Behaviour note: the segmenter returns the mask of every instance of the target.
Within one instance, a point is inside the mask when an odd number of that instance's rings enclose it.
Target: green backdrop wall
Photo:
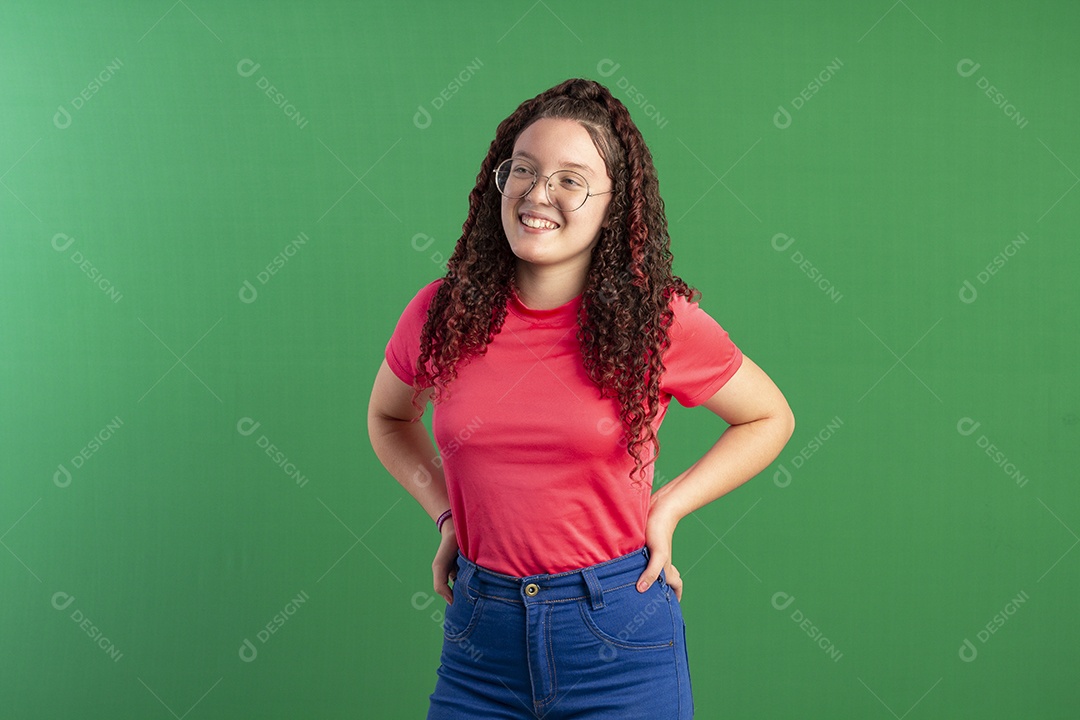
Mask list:
[[[657,160],[679,273],[703,292],[702,304],[785,391],[799,424],[787,448],[760,477],[681,522],[676,537],[699,718],[1076,718],[1080,508],[1073,463],[1080,426],[1077,370],[1080,144],[1076,130],[1080,18],[1075,2],[589,3],[544,0],[500,3],[6,2],[0,8],[2,297],[1,714],[13,718],[422,718],[433,686],[441,638],[440,603],[431,601],[430,561],[438,540],[429,519],[377,462],[366,438],[365,409],[374,373],[399,312],[420,286],[441,274],[466,214],[466,197],[497,124],[524,99],[573,75],[606,82],[634,114]],[[698,458],[724,426],[706,411],[672,408],[657,476],[672,477]]]

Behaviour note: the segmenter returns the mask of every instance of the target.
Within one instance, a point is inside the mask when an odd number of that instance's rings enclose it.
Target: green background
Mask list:
[[[386,341],[404,305],[422,285],[441,274],[467,212],[467,195],[496,126],[519,102],[573,75],[604,81],[633,113],[656,159],[679,273],[703,292],[702,304],[785,392],[799,424],[783,453],[760,477],[682,521],[676,535],[698,718],[1076,718],[1080,501],[1072,464],[1080,428],[1077,363],[1080,134],[1076,133],[1080,14],[1074,2],[598,3],[551,1],[494,3],[20,2],[0,7],[0,274],[0,396],[3,468],[0,510],[0,715],[15,718],[423,718],[442,644],[437,602],[425,607],[437,537],[429,519],[375,459],[366,437],[365,406]],[[699,458],[724,427],[708,411],[671,408],[657,475],[670,478]]]

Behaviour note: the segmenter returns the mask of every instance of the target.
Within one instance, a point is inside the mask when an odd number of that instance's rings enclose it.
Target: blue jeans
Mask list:
[[[486,570],[459,555],[452,604],[447,606],[444,622],[444,641],[436,686],[431,698],[428,720],[472,720],[542,718],[549,720],[589,720],[645,718],[652,720],[692,719],[693,709],[684,626],[680,605],[663,576],[644,593],[637,592],[636,583],[647,563],[648,551],[644,548],[634,553],[575,571],[519,578]]]

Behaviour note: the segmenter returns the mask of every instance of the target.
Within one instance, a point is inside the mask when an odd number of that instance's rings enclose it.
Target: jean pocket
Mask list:
[[[472,633],[479,621],[482,612],[483,598],[470,599],[464,587],[455,582],[453,589],[454,602],[446,607],[443,626],[445,639],[452,642],[459,642],[465,639]]]
[[[655,582],[645,593],[639,593],[634,585],[603,593],[604,607],[593,610],[588,600],[580,601],[579,606],[585,625],[594,636],[607,645],[632,650],[668,648],[675,644],[675,624],[668,587]]]

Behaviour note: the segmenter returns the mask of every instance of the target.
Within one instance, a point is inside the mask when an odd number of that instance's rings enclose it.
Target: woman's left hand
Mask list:
[[[655,582],[663,569],[666,582],[675,592],[677,600],[681,602],[683,583],[679,572],[672,563],[672,540],[677,521],[674,515],[665,511],[663,507],[656,502],[656,494],[651,501],[646,530],[646,545],[649,551],[649,561],[637,584],[638,591],[643,592]]]

